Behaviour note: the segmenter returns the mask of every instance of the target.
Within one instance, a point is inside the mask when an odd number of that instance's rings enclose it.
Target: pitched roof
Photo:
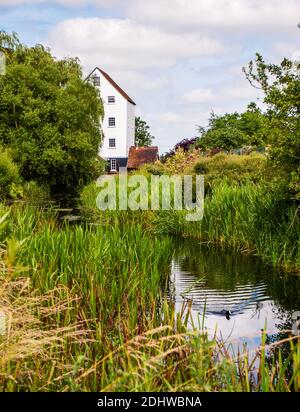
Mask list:
[[[125,99],[134,105],[136,105],[136,104],[122,88],[109,76],[106,72],[101,69],[97,67],[88,75],[88,79],[97,68],[100,72],[108,81]]]
[[[158,161],[158,148],[157,146],[145,147],[139,147],[131,146],[129,151],[127,167],[129,169],[136,169],[140,166],[146,163],[154,163],[157,159]]]

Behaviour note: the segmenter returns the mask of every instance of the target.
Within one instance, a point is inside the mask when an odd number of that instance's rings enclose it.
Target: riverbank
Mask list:
[[[213,193],[205,199],[205,210],[203,220],[199,222],[187,222],[184,217],[186,213],[177,211],[161,212],[155,220],[156,230],[160,233],[166,233],[203,240],[222,245],[247,253],[252,253],[262,258],[265,262],[282,268],[287,271],[300,272],[300,226],[299,209],[297,205],[275,197],[272,193],[266,191],[264,187],[248,184],[241,186],[231,186],[227,184],[220,184],[214,188]]]
[[[239,185],[222,181],[214,185],[205,197],[204,208],[204,215],[201,221],[191,222],[186,220],[186,211],[169,210],[136,212],[128,212],[127,216],[140,222],[156,235],[167,235],[185,237],[218,244],[231,249],[256,255],[263,259],[267,263],[279,267],[287,271],[300,273],[300,223],[299,208],[296,202],[289,202],[279,196],[266,185],[256,185],[250,182]],[[95,200],[99,191],[95,184],[86,187],[81,198],[84,209],[89,212],[89,219],[97,219],[104,214],[97,210]],[[118,216],[118,212],[110,212],[105,215]]]
[[[51,207],[43,210],[27,206],[14,205],[9,208],[1,207],[0,240],[2,245],[1,258],[1,310],[9,320],[0,339],[1,365],[0,384],[2,390],[11,391],[27,390],[34,391],[48,390],[81,391],[217,391],[298,390],[299,360],[299,346],[291,346],[291,353],[295,355],[288,365],[276,359],[275,372],[265,359],[266,351],[263,346],[257,354],[257,359],[261,361],[259,381],[252,379],[246,354],[238,359],[229,357],[223,344],[196,330],[187,330],[188,314],[183,318],[176,316],[174,305],[164,298],[168,282],[169,267],[173,251],[168,236],[156,236],[151,225],[147,226],[146,215],[139,224],[137,215],[126,212],[115,215],[111,214],[101,221],[75,225],[57,221],[57,212]]]

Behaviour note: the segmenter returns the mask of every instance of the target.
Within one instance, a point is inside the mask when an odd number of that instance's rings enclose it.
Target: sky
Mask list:
[[[79,57],[85,75],[97,66],[107,71],[137,104],[136,113],[147,121],[155,138],[154,143],[159,146],[160,153],[164,153],[182,139],[196,137],[198,125],[207,126],[211,111],[220,115],[227,112],[244,111],[250,101],[261,102],[263,97],[257,89],[252,88],[245,78],[242,69],[259,51],[268,62],[278,62],[285,57],[291,58],[300,53],[300,29],[296,26],[300,21],[300,0],[108,0],[0,0],[0,29],[9,32],[17,32],[22,42],[31,45],[39,43],[49,47],[57,58],[69,56]]]

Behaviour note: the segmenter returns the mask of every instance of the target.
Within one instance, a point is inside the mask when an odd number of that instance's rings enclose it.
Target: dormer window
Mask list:
[[[115,96],[108,96],[108,104],[115,104]]]

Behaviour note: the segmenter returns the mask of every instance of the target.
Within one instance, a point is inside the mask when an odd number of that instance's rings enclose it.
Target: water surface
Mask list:
[[[170,295],[174,299],[176,310],[180,311],[184,302],[190,299],[193,322],[201,327],[203,318],[206,330],[212,336],[217,328],[217,336],[236,344],[247,344],[248,349],[253,349],[261,343],[261,332],[266,326],[269,343],[277,340],[288,335],[285,331],[292,329],[292,313],[300,309],[300,276],[275,269],[265,264],[258,258],[226,251],[213,245],[207,245],[201,244],[197,241],[184,240],[175,243],[175,253],[172,263],[171,272]],[[229,317],[227,311],[232,312]]]

